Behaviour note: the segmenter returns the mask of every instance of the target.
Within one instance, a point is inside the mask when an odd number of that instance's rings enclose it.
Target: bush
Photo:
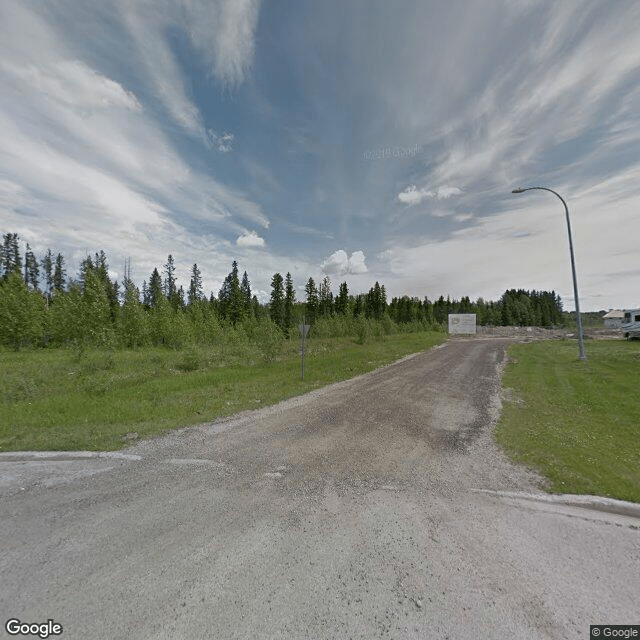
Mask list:
[[[272,321],[268,319],[252,319],[244,322],[242,326],[244,332],[248,339],[250,345],[259,350],[263,359],[268,362],[272,361],[281,353],[285,338],[280,328]]]
[[[42,343],[45,309],[45,303],[43,298],[38,292],[30,291],[20,276],[18,272],[12,272],[5,281],[0,282],[0,344],[16,348],[23,346],[38,345]]]
[[[192,346],[184,351],[175,366],[179,371],[188,372],[198,370],[202,364],[202,357],[200,351],[194,346]]]
[[[153,344],[174,348],[182,348],[185,344],[189,342],[190,334],[190,328],[184,313],[180,310],[174,309],[170,303],[162,296],[157,305],[152,311],[150,315],[150,336]]]
[[[368,341],[371,334],[370,326],[368,320],[361,316],[355,320],[355,328],[356,340],[357,344],[362,345]]]

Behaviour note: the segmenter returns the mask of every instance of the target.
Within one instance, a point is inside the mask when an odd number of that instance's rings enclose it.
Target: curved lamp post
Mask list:
[[[551,189],[544,187],[515,188],[511,193],[522,193],[531,190],[543,190],[551,192],[561,200],[564,206],[568,231],[570,254],[572,270],[575,304],[578,330],[579,356],[581,360],[586,360],[586,356],[584,346],[583,331],[579,303],[575,263],[569,214],[568,208],[564,199],[556,192]]]

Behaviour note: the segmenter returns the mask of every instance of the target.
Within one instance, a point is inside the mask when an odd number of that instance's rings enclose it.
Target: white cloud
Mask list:
[[[365,261],[365,254],[361,251],[356,251],[352,253],[351,257],[348,256],[347,252],[341,249],[336,251],[332,254],[322,263],[321,267],[323,272],[328,275],[332,275],[343,276],[347,274],[362,274],[368,271]]]
[[[231,145],[234,139],[234,135],[229,133],[225,133],[217,139],[217,146],[218,150],[224,153],[230,152],[232,148]]]
[[[223,153],[229,153],[232,149],[232,144],[234,139],[234,135],[226,132],[219,136],[213,129],[208,129],[206,132],[206,143],[209,148],[217,148],[217,150]]]
[[[435,198],[439,200],[446,199],[462,193],[460,189],[456,187],[443,186],[439,187],[434,191],[426,189],[417,189],[415,185],[410,185],[397,196],[399,201],[410,206],[420,204],[423,200],[428,198],[430,199]]]
[[[426,198],[432,198],[435,194],[431,191],[423,189],[418,190],[415,185],[411,185],[398,195],[398,200],[403,203],[412,206],[421,203]]]
[[[258,236],[255,231],[249,231],[251,232],[246,232],[239,236],[236,241],[237,246],[244,247],[265,247],[265,242],[263,238]]]
[[[143,0],[131,0],[121,4],[121,15],[136,45],[139,56],[146,69],[145,80],[150,79],[155,93],[175,122],[185,129],[189,134],[210,144],[209,132],[205,129],[201,113],[190,97],[184,80],[185,74],[174,54],[167,35],[171,27],[181,25],[189,36],[195,49],[210,69],[213,77],[226,86],[236,88],[243,83],[253,62],[255,47],[255,33],[258,21],[261,0],[184,0],[180,3],[164,0],[149,4]],[[230,151],[231,134],[225,133],[216,137],[216,148],[223,153]]]
[[[361,251],[357,251],[351,254],[349,261],[349,273],[354,274],[360,274],[365,273],[368,271],[367,267],[365,263],[365,254]]]
[[[436,189],[436,197],[439,199],[447,199],[455,195],[459,195],[463,192],[459,188],[455,187],[443,186]]]
[[[187,96],[181,70],[167,42],[165,34],[168,17],[164,7],[145,7],[143,3],[135,3],[125,5],[122,14],[124,21],[137,47],[138,53],[146,71],[144,79],[151,82],[153,90],[175,122],[194,137],[202,137],[204,132],[201,116],[197,107]]]
[[[27,195],[24,188],[20,185],[5,179],[0,178],[0,211],[6,211],[20,207],[27,201]]]
[[[215,77],[221,82],[235,88],[244,82],[246,75],[252,64],[255,50],[255,33],[258,22],[261,0],[183,0],[182,4],[186,19],[186,27],[193,44],[210,67]]]
[[[78,109],[83,116],[90,116],[93,110],[102,110],[114,107],[119,107],[137,111],[141,111],[141,106],[134,94],[126,90],[118,83],[98,73],[79,60],[62,59],[53,61],[43,61],[38,65],[9,60],[0,61],[0,70],[8,75],[14,83],[19,83],[38,93],[43,100],[51,101],[72,109]]]
[[[327,274],[337,274],[342,275],[347,272],[348,266],[348,254],[343,250],[339,250],[335,252],[324,261],[321,266],[323,272]]]

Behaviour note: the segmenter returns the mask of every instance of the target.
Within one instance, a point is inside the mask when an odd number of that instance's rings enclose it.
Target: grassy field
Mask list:
[[[128,444],[127,434],[135,433],[141,438],[175,428],[209,421],[247,409],[256,409],[328,384],[353,377],[394,361],[408,354],[425,350],[447,338],[444,333],[428,332],[391,335],[359,346],[352,338],[316,339],[308,341],[305,358],[305,380],[301,381],[299,340],[287,341],[270,362],[245,345],[197,348],[191,347],[181,351],[156,348],[136,351],[78,352],[71,350],[3,351],[0,357],[0,451],[35,450],[115,450]]]
[[[538,470],[548,478],[550,492],[599,495],[640,503],[640,341],[600,340],[586,342],[588,362],[578,361],[576,341],[548,341],[510,347],[509,355],[513,362],[508,364],[503,379],[503,387],[513,389],[513,400],[504,403],[502,416],[496,430],[497,440],[514,459]]]

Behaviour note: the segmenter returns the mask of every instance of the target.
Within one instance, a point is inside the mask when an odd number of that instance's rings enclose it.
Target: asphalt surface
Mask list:
[[[510,463],[493,442],[492,430],[500,410],[500,376],[509,339],[458,339],[371,373],[270,407],[142,442],[116,455],[54,454],[11,454],[0,457],[0,612],[3,627],[10,617],[30,624],[51,620],[63,626],[62,639],[408,638],[587,639],[590,624],[640,624],[640,517],[634,505],[608,503],[609,511],[586,499],[544,497],[534,473]]]

